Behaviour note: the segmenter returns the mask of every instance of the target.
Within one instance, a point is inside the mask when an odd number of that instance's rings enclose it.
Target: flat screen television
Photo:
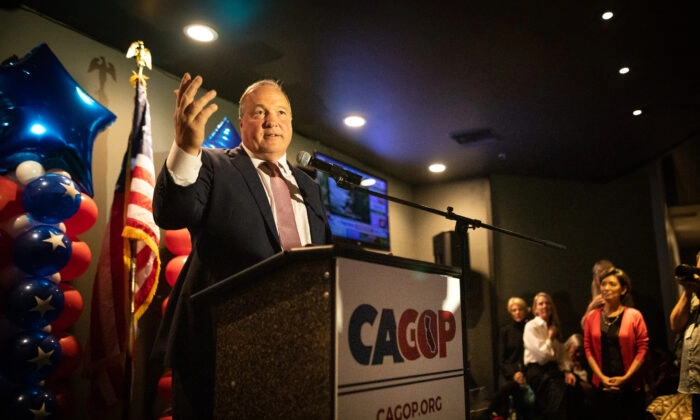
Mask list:
[[[335,242],[349,244],[386,251],[390,251],[388,208],[387,200],[356,189],[345,189],[338,186],[333,176],[321,171],[317,171],[316,179],[320,186],[328,220]],[[331,164],[339,166],[348,171],[362,176],[361,187],[387,195],[387,182],[383,179],[368,174],[356,168],[320,153],[315,153],[316,158]]]

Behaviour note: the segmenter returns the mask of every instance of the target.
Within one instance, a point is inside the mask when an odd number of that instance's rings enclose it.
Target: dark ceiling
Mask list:
[[[265,1],[223,0],[71,0],[57,1],[29,0],[20,3],[124,53],[132,41],[143,40],[153,57],[153,65],[177,76],[186,71],[204,76],[206,89],[216,89],[222,97],[236,102],[245,86],[261,77],[280,79],[292,101],[296,131],[412,185],[496,174],[520,175],[597,182],[613,180],[699,137],[700,67],[696,18],[688,1],[685,6],[649,1],[423,1],[321,2],[310,0]],[[209,23],[219,31],[219,41],[209,46],[185,40],[182,28],[193,21]],[[469,144],[458,145],[451,133],[487,132],[488,139]],[[342,118],[350,112],[363,114],[369,122],[361,129],[344,128]],[[435,160],[445,163],[449,169],[441,175],[430,174],[425,167]],[[610,21],[601,20],[602,11],[609,9],[616,14]],[[619,75],[618,68],[628,65],[630,74]],[[633,117],[632,110],[643,109],[642,115]]]

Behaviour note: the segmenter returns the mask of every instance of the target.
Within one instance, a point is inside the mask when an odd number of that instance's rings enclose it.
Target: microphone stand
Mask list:
[[[452,207],[447,206],[447,211],[443,211],[373,191],[350,182],[342,175],[330,173],[338,186],[344,189],[364,192],[371,195],[431,213],[443,216],[447,219],[455,221],[455,233],[463,253],[460,280],[460,295],[461,302],[467,302],[466,287],[466,274],[469,269],[467,265],[468,239],[468,229],[483,228],[543,245],[559,249],[566,249],[566,246],[551,241],[540,239],[486,224],[478,220],[455,214]],[[469,377],[467,376],[470,370],[470,363],[468,355],[467,324],[466,310],[461,306],[461,316],[463,339],[463,364],[465,372],[465,412],[470,414]]]

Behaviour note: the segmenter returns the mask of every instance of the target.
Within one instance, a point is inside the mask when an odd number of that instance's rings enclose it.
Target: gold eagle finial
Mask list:
[[[150,50],[145,47],[143,41],[138,41],[132,42],[126,54],[126,58],[131,58],[135,57],[138,69],[138,73],[132,70],[132,76],[130,77],[130,81],[133,87],[136,87],[137,80],[140,80],[145,87],[147,85],[146,80],[149,78],[143,74],[143,68],[146,67],[150,70],[152,70],[152,63]]]

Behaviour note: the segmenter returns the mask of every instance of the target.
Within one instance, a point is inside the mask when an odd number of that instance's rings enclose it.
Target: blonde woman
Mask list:
[[[509,397],[513,398],[514,408],[519,414],[518,418],[529,419],[529,407],[525,406],[521,393],[524,393],[527,386],[523,363],[523,333],[525,325],[529,317],[529,309],[524,299],[517,297],[511,297],[507,303],[507,309],[511,317],[510,322],[500,328],[499,335],[499,350],[500,371],[504,380],[502,385],[492,399],[489,407],[489,411],[493,417],[499,416],[506,418],[509,407]]]

